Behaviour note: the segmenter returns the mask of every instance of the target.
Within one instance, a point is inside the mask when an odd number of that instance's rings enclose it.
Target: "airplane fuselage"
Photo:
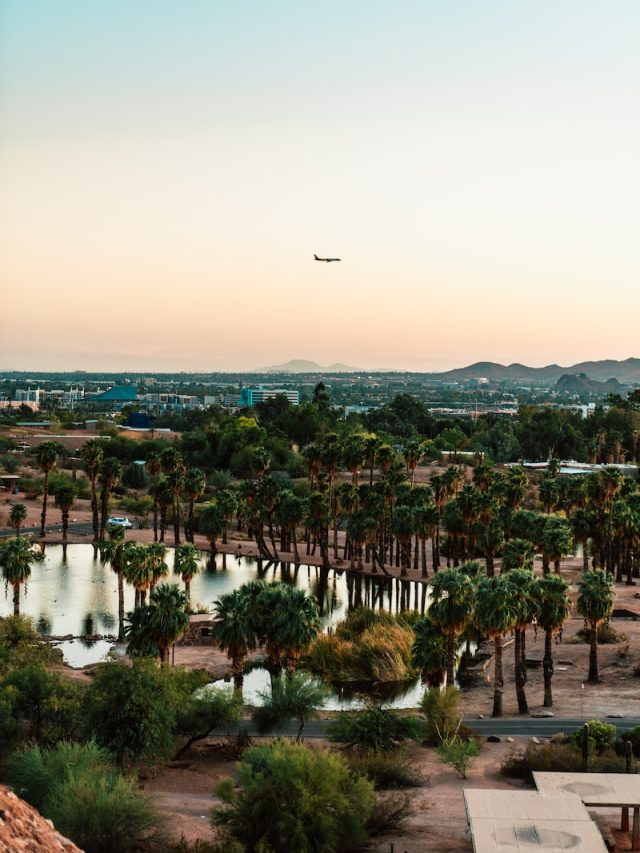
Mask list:
[[[319,257],[316,255],[314,255],[314,260],[316,261],[320,261],[328,263],[335,262],[339,262],[342,260],[339,258],[323,258]]]

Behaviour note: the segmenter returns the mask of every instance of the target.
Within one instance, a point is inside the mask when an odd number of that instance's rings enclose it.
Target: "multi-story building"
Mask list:
[[[299,401],[299,391],[272,387],[262,385],[255,388],[245,388],[241,389],[239,403],[240,407],[249,407],[258,403],[261,403],[268,399],[281,395],[285,396],[291,405],[298,405]]]

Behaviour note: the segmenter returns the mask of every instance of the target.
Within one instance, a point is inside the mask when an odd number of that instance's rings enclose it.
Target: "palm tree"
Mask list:
[[[127,653],[131,655],[140,655],[159,654],[162,667],[167,666],[169,662],[169,649],[187,632],[189,625],[189,617],[185,609],[186,601],[184,594],[178,587],[172,584],[162,584],[151,592],[150,605],[144,605],[127,614],[127,624],[124,632],[128,640]]]
[[[9,513],[8,520],[10,525],[16,532],[16,537],[20,536],[20,531],[23,524],[27,517],[27,508],[22,502],[13,504]]]
[[[151,484],[150,493],[153,499],[153,519],[154,541],[158,541],[158,480],[162,470],[161,454],[155,451],[150,453],[146,461],[145,465],[151,478]]]
[[[364,463],[365,445],[363,435],[357,433],[349,436],[345,442],[343,452],[343,462],[348,471],[351,473],[352,483],[357,487],[360,470]]]
[[[257,639],[251,612],[249,607],[250,599],[245,589],[241,588],[221,596],[214,604],[214,610],[215,618],[212,631],[213,637],[222,651],[226,651],[231,663],[235,690],[242,690],[244,667],[244,661],[248,654],[257,647]]]
[[[123,550],[123,578],[135,589],[135,607],[140,607],[146,605],[146,594],[152,582],[153,578],[149,557],[146,547],[142,544],[129,542]]]
[[[187,541],[193,543],[194,525],[194,502],[204,495],[206,484],[206,478],[204,472],[198,468],[192,468],[187,471],[184,480],[184,493],[188,502],[188,516],[185,525],[185,537]]]
[[[266,587],[263,594],[266,598],[267,603],[264,611],[267,615],[265,629],[265,645],[272,664],[272,671],[278,671],[282,657],[288,672],[293,673],[300,657],[320,631],[320,621],[316,602],[306,591],[282,584]]]
[[[431,604],[429,610],[430,620],[443,631],[447,639],[447,653],[446,683],[449,687],[454,684],[455,669],[456,642],[458,637],[471,621],[473,617],[475,590],[474,582],[470,576],[462,573],[455,569],[447,569],[439,572],[434,576],[431,587]]]
[[[186,609],[187,601],[184,593],[175,584],[161,584],[150,593],[151,611],[150,622],[154,639],[159,648],[161,666],[167,666],[169,662],[169,650],[187,632],[189,625],[189,617]]]
[[[535,591],[539,605],[537,619],[545,634],[545,644],[543,662],[544,694],[544,707],[552,707],[553,703],[551,683],[554,670],[552,654],[552,644],[553,634],[560,632],[569,615],[571,603],[568,594],[568,586],[565,580],[559,575],[548,575],[536,580],[535,585]]]
[[[99,538],[103,540],[107,521],[110,495],[113,489],[117,484],[122,474],[122,466],[118,459],[114,457],[105,457],[100,467],[99,478],[101,484],[100,513],[100,525]]]
[[[535,578],[532,571],[524,568],[516,568],[509,571],[504,575],[511,588],[511,605],[515,610],[515,616],[513,627],[515,636],[514,649],[514,664],[516,692],[519,713],[528,713],[528,705],[525,690],[526,672],[525,634],[527,626],[538,616],[538,601],[536,596]]]
[[[166,484],[172,495],[173,511],[174,537],[174,546],[180,544],[180,496],[182,492],[186,467],[181,454],[175,447],[169,447],[162,452],[161,457],[161,463],[162,469],[166,476]]]
[[[75,489],[71,486],[62,486],[56,491],[54,499],[56,506],[61,510],[62,528],[62,536],[63,542],[66,542],[67,536],[70,511],[74,504],[75,496]]]
[[[6,584],[11,584],[13,588],[13,594],[14,616],[20,616],[20,588],[22,584],[27,582],[31,573],[31,567],[38,557],[29,540],[20,536],[8,540],[0,546],[0,562]]]
[[[505,633],[513,628],[516,622],[516,613],[512,601],[512,594],[508,579],[508,574],[479,578],[477,588],[475,610],[475,623],[479,631],[494,641],[494,692],[492,717],[502,717],[504,680],[503,669],[502,639]]]
[[[300,558],[298,550],[296,531],[297,527],[302,524],[305,511],[305,504],[303,499],[298,497],[292,492],[289,491],[284,494],[277,507],[277,517],[280,527],[283,540],[283,550],[289,551],[292,547],[296,565],[300,564]]]
[[[226,528],[226,521],[218,504],[207,504],[199,515],[198,522],[199,531],[206,536],[210,544],[212,558],[217,552],[217,540],[224,532]]]
[[[412,659],[414,666],[420,669],[422,683],[432,687],[440,687],[444,679],[446,670],[448,669],[449,657],[448,642],[440,627],[434,623],[429,614],[424,618],[420,619],[414,626],[415,637],[412,648]]]
[[[177,548],[175,552],[174,573],[180,576],[184,583],[184,591],[187,604],[187,611],[190,612],[190,581],[200,572],[199,552],[192,543],[185,543]]]
[[[543,567],[548,567],[549,563],[553,562],[555,574],[560,573],[560,563],[563,556],[572,552],[573,548],[573,535],[569,522],[565,519],[558,516],[549,516],[544,526],[542,537]]]
[[[109,524],[106,529],[109,539],[100,543],[101,560],[110,562],[112,569],[117,574],[118,584],[118,617],[119,621],[118,642],[123,642],[124,638],[124,584],[125,548],[125,528],[120,525]]]
[[[519,538],[514,538],[505,542],[502,559],[501,571],[506,572],[515,569],[523,569],[532,570],[534,558],[534,546],[532,542],[528,540]]]
[[[589,540],[593,534],[596,523],[596,515],[592,510],[584,507],[578,507],[572,514],[569,520],[571,527],[574,539],[582,544],[583,567],[583,571],[588,571],[589,565],[589,551],[588,544]]]
[[[97,542],[100,537],[99,515],[96,483],[102,464],[104,456],[102,443],[96,439],[92,439],[84,445],[81,451],[82,466],[90,482],[91,490],[91,501],[93,532],[94,542]]]
[[[381,445],[381,442],[375,434],[369,434],[364,437],[364,456],[367,462],[369,469],[369,485],[373,485],[373,472],[378,449]]]
[[[418,438],[411,438],[404,444],[403,455],[407,468],[407,472],[410,473],[410,485],[413,490],[415,479],[415,471],[417,466],[424,456],[426,447],[424,441]]]
[[[167,576],[169,570],[166,561],[167,548],[163,543],[153,542],[145,545],[149,569],[152,578],[149,588],[152,592],[158,581]]]
[[[45,441],[37,446],[34,451],[36,458],[44,477],[40,535],[42,538],[47,534],[45,529],[46,523],[47,505],[49,485],[49,477],[51,470],[55,467],[58,457],[64,448],[57,442],[51,441]]]
[[[231,523],[234,515],[238,509],[238,495],[236,489],[222,489],[216,496],[215,502],[221,513],[224,520],[224,528],[222,534],[222,543],[227,545],[227,535],[229,526]]]
[[[613,576],[601,569],[584,572],[578,581],[577,611],[589,625],[590,633],[590,651],[588,680],[591,684],[599,682],[597,639],[597,630],[600,623],[608,619],[614,604]]]

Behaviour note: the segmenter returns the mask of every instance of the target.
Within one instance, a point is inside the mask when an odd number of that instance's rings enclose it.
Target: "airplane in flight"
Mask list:
[[[324,258],[318,257],[315,253],[314,255],[314,260],[317,261],[327,262],[328,263],[332,262],[341,261],[341,259],[339,258]]]

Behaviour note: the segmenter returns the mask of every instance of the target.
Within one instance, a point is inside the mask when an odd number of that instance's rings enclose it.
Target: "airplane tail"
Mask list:
[[[318,256],[315,254],[314,253],[314,258],[315,260],[319,260]]]

